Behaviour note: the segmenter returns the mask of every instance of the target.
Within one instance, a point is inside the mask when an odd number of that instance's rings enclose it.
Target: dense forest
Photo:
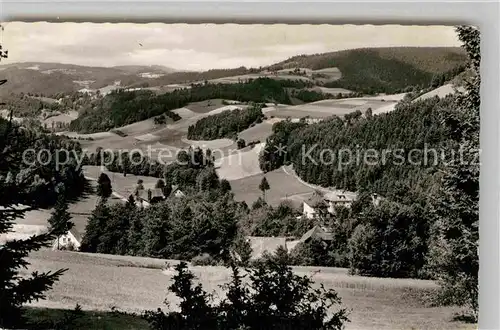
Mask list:
[[[58,185],[63,184],[66,189],[68,199],[77,197],[82,193],[85,187],[85,181],[77,160],[81,155],[82,149],[78,142],[59,136],[33,132],[29,130],[14,126],[6,120],[0,118],[0,135],[4,140],[6,132],[11,131],[9,138],[11,144],[19,146],[19,153],[12,154],[9,160],[12,164],[12,169],[16,168],[16,172],[10,171],[6,179],[21,182],[24,178],[25,173],[30,173],[32,182],[32,189],[26,196],[28,204],[35,204],[40,207],[50,207],[56,202]]]
[[[160,115],[165,114],[174,119],[178,119],[170,110],[176,109],[185,106],[190,103],[216,98],[235,100],[243,102],[274,102],[290,104],[290,100],[286,91],[279,82],[266,78],[259,78],[248,82],[232,84],[206,84],[194,85],[189,89],[182,89],[160,95],[155,94],[149,91],[118,91],[106,96],[101,104],[94,109],[81,113],[79,118],[71,122],[70,130],[86,133],[104,131]]]
[[[252,125],[262,122],[263,114],[261,110],[262,106],[258,104],[256,105],[252,105],[246,109],[227,110],[217,114],[205,117],[197,121],[195,125],[190,126],[188,129],[188,139],[197,140],[211,140],[223,138],[236,138],[238,133],[248,128]]]
[[[102,253],[135,255],[185,260],[190,260],[199,255],[207,253],[217,260],[223,260],[228,258],[230,248],[236,235],[238,213],[244,212],[241,204],[233,201],[230,195],[199,193],[183,198],[170,198],[167,203],[156,204],[146,208],[136,208],[134,203],[123,205],[108,206],[104,203],[99,204],[90,216],[82,246],[82,251]]]
[[[44,109],[46,112],[61,111],[66,109],[62,106],[60,104],[53,102],[44,101],[43,98],[39,98],[26,94],[11,94],[7,96],[2,98],[2,103],[5,103],[3,107],[9,111],[13,111],[13,116],[18,117],[36,117],[41,114]]]
[[[458,48],[395,47],[393,48],[375,48],[355,49],[323,54],[297,56],[271,66],[270,68],[277,70],[285,68],[309,68],[314,70],[335,67],[341,71],[342,76],[339,80],[326,82],[324,87],[343,88],[367,94],[384,93],[393,93],[402,92],[409,88],[418,86],[422,88],[427,86],[436,81],[435,76],[442,75],[451,78],[465,69],[466,61],[466,56],[463,50]]]
[[[417,102],[403,102],[398,105],[396,110],[390,113],[376,116],[366,117],[359,113],[341,118],[335,116],[316,124],[284,122],[276,124],[273,128],[273,135],[268,138],[265,151],[261,156],[261,168],[266,171],[271,171],[285,164],[293,164],[296,172],[304,180],[327,187],[331,186],[352,191],[373,191],[390,198],[400,198],[414,191],[424,194],[432,191],[439,179],[439,166],[433,166],[441,161],[443,150],[447,150],[447,157],[451,156],[450,151],[449,131],[442,123],[444,113],[441,109],[451,107],[454,100],[452,96],[444,99],[433,98]],[[287,147],[287,153],[278,154],[273,151],[279,143]],[[416,153],[411,150],[421,150]]]

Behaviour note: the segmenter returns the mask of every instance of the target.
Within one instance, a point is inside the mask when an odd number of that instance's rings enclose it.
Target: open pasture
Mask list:
[[[171,308],[176,309],[177,298],[168,293],[167,288],[171,281],[173,272],[160,270],[167,260],[124,256],[110,256],[94,254],[44,250],[32,253],[28,259],[31,265],[26,274],[32,270],[45,271],[68,268],[68,270],[47,294],[46,299],[33,303],[34,307],[73,308],[77,302],[86,310],[99,310],[108,311],[114,306],[120,310],[132,312],[141,312],[146,309],[167,308],[162,302],[165,298],[172,303]],[[373,278],[347,275],[347,269],[310,267],[295,267],[294,271],[299,275],[313,276],[317,285],[322,284],[337,291],[341,297],[345,307],[351,310],[350,318],[351,322],[346,324],[347,330],[374,329],[473,329],[473,326],[451,321],[457,309],[448,307],[428,307],[422,297],[438,288],[432,281],[405,279]],[[230,274],[229,269],[216,266],[190,266],[197,279],[208,292],[214,292],[217,298],[224,297],[219,286],[228,282]],[[176,261],[169,261],[172,265]]]
[[[265,144],[261,143],[256,145],[248,150],[238,150],[222,158],[216,159],[215,164],[217,173],[220,179],[232,180],[236,180],[262,173],[259,164],[259,154]]]
[[[128,174],[124,177],[122,173],[116,173],[105,170],[106,169],[102,170],[100,166],[84,166],[83,169],[84,175],[89,178],[96,179],[98,178],[101,172],[107,174],[111,181],[113,191],[127,199],[129,195],[133,194],[136,184],[139,179],[143,180],[143,184],[145,189],[152,189],[155,185],[158,180],[158,178],[147,176],[137,176],[132,174]]]
[[[289,196],[300,194],[315,192],[313,188],[306,185],[301,182],[295,177],[284,172],[282,168],[276,170],[266,173],[265,176],[270,186],[270,190],[266,191],[266,202],[271,205],[277,205],[284,200],[289,200]],[[260,197],[262,197],[262,193],[258,187],[264,175],[262,172],[254,175],[230,181],[235,200],[244,201],[250,206]],[[293,203],[299,207],[301,203]]]
[[[349,99],[329,100],[323,100],[315,102],[299,105],[285,107],[270,111],[265,114],[268,116],[273,116],[281,118],[285,118],[289,117],[294,118],[302,118],[308,116],[312,118],[321,119],[335,115],[342,116],[358,110],[363,113],[370,107],[374,113],[379,108],[386,107],[390,105],[394,105],[398,102],[396,101],[366,98],[347,98]]]
[[[263,122],[258,124],[243,131],[238,134],[238,138],[244,139],[247,143],[251,142],[252,141],[256,141],[265,142],[268,136],[269,137],[272,133],[272,128],[273,124],[265,121]]]
[[[440,98],[443,98],[449,95],[455,94],[457,90],[460,91],[464,91],[463,87],[459,87],[457,88],[452,84],[446,84],[420,96],[413,101],[416,101],[423,100],[437,96]]]

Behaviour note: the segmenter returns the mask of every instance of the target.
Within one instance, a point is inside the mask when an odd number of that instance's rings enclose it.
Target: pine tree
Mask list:
[[[270,189],[269,183],[268,182],[265,176],[264,176],[261,181],[260,186],[259,184],[259,189],[263,194],[263,198],[265,201],[265,192]]]
[[[112,187],[110,178],[105,173],[101,173],[98,179],[98,183],[97,194],[99,196],[103,199],[106,199],[110,197],[112,193]]]
[[[50,289],[60,276],[64,273],[65,269],[61,269],[54,272],[39,273],[35,271],[28,277],[20,275],[22,268],[26,269],[29,264],[26,258],[30,253],[48,245],[54,238],[52,232],[32,236],[24,240],[13,239],[5,242],[0,245],[0,302],[0,328],[8,328],[19,327],[22,321],[22,314],[21,309],[24,304],[44,298],[44,292]],[[33,186],[33,173],[29,170],[20,170],[19,166],[20,162],[12,162],[30,145],[22,145],[18,142],[23,140],[18,138],[19,130],[13,126],[11,121],[0,120],[0,235],[7,234],[12,231],[14,220],[24,216],[25,212],[33,208],[20,206],[27,205],[31,198],[27,198],[26,193]],[[7,54],[0,48],[0,58]]]
[[[86,252],[94,252],[92,253],[100,252],[99,247],[101,241],[101,237],[103,236],[107,221],[111,218],[110,211],[109,207],[105,204],[104,200],[101,200],[93,211],[89,219],[85,229],[85,234],[83,237],[81,245],[80,250]]]
[[[127,207],[132,209],[135,208],[136,205],[134,196],[131,193],[128,198],[126,204]]]
[[[65,195],[64,189],[60,189],[58,193],[58,198],[53,212],[51,216],[48,220],[49,225],[52,232],[56,237],[57,241],[57,249],[59,249],[59,237],[67,233],[75,224],[71,221],[71,216],[68,210],[68,206]]]
[[[431,267],[435,272],[436,276],[442,287],[440,298],[445,303],[469,307],[473,314],[477,319],[478,303],[478,275],[479,265],[478,254],[479,190],[479,165],[478,161],[479,143],[479,115],[480,97],[479,93],[480,81],[479,71],[480,53],[480,35],[478,30],[472,27],[462,26],[457,28],[458,36],[469,56],[473,76],[465,84],[466,93],[458,95],[455,107],[448,112],[445,119],[451,135],[456,144],[461,150],[462,157],[454,157],[453,161],[444,169],[445,174],[440,197],[436,207],[437,218],[430,262]]]

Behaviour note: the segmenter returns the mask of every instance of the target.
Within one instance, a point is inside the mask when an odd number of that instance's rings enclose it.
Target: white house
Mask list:
[[[303,215],[310,219],[318,216],[318,212],[322,209],[326,210],[328,213],[333,214],[335,213],[335,207],[339,206],[350,207],[352,203],[355,199],[356,195],[352,193],[341,193],[333,192],[327,193],[323,195],[317,192],[315,192],[309,199],[303,202]]]
[[[57,239],[57,237],[54,241],[53,245],[53,249],[62,249],[79,250],[82,241],[82,237],[78,231],[76,229],[72,228],[66,234],[61,236]]]

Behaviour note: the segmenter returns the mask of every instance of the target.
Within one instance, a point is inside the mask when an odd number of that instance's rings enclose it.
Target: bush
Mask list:
[[[242,149],[246,147],[246,143],[244,139],[238,139],[237,143],[237,147],[238,149]]]
[[[232,273],[231,282],[223,286],[226,298],[215,305],[211,296],[206,293],[200,284],[193,285],[194,276],[188,269],[187,264],[182,262],[175,266],[177,273],[173,278],[174,282],[168,289],[180,298],[180,312],[170,312],[166,314],[160,309],[156,311],[146,311],[143,315],[154,330],[174,329],[184,330],[199,329],[293,329],[300,330],[327,329],[338,330],[343,329],[344,323],[348,322],[347,312],[341,305],[341,299],[333,289],[326,290],[323,286],[317,289],[313,288],[313,282],[310,277],[296,275],[288,265],[276,260],[266,260],[256,263],[247,270],[247,275],[241,275],[238,267],[232,266]],[[246,276],[249,281],[242,281]]]
[[[213,266],[217,265],[217,262],[213,257],[206,253],[202,253],[204,254],[195,257],[191,260],[191,264],[194,266]]]

